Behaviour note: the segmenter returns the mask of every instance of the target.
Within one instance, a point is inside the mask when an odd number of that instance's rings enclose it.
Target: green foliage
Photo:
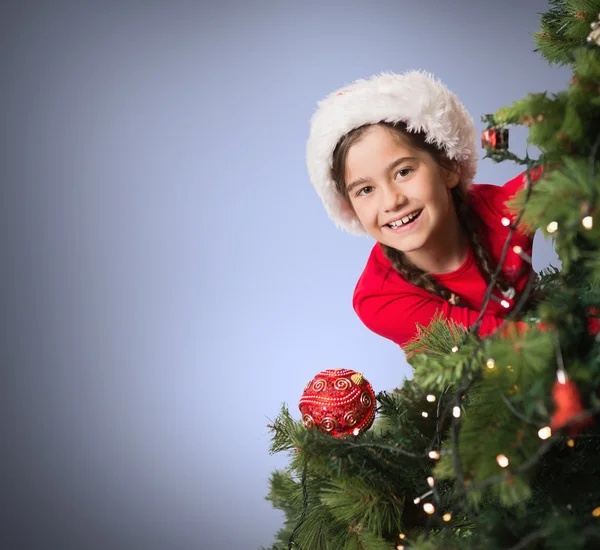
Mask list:
[[[587,46],[586,39],[590,31],[590,23],[597,19],[599,8],[597,0],[549,0],[553,7],[541,16],[541,30],[533,35],[538,46],[536,50],[552,64],[567,65],[573,63],[572,54],[575,49]]]
[[[425,390],[440,391],[449,386],[454,385],[463,377],[473,362],[479,362],[483,359],[481,353],[474,352],[478,346],[477,339],[473,336],[468,336],[465,328],[460,325],[445,319],[441,314],[437,314],[426,328],[417,324],[418,333],[415,338],[409,342],[405,348],[411,365],[414,369],[414,381]]]

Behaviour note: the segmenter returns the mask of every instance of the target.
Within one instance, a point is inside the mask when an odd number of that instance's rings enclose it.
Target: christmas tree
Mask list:
[[[268,499],[287,516],[271,550],[447,549],[600,549],[600,431],[596,418],[600,410],[600,159],[600,0],[555,0],[541,18],[541,30],[535,36],[539,52],[551,63],[566,65],[573,69],[569,89],[557,94],[535,93],[483,118],[489,125],[482,138],[487,156],[497,161],[518,162],[528,172],[543,168],[541,180],[524,188],[510,204],[515,218],[502,220],[511,230],[538,228],[553,241],[563,267],[534,273],[503,329],[482,340],[474,327],[469,330],[436,317],[405,349],[415,375],[398,389],[377,394],[377,417],[372,428],[331,436],[294,419],[285,406],[272,424],[272,452],[289,452],[289,468],[273,473]],[[541,151],[538,160],[517,157],[507,149],[508,127],[521,124],[529,128],[528,142]],[[491,297],[492,282],[485,299]]]

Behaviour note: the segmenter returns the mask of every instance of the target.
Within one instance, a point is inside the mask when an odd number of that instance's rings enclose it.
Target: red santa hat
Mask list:
[[[404,122],[410,132],[425,132],[427,142],[431,142],[444,151],[449,159],[458,162],[461,171],[460,186],[466,189],[471,185],[475,174],[478,160],[477,132],[472,118],[458,99],[445,85],[428,73],[421,71],[411,71],[403,74],[383,73],[370,78],[357,80],[350,85],[334,92],[318,103],[318,108],[311,120],[310,134],[307,144],[307,166],[310,178],[330,217],[339,227],[353,234],[362,235],[367,234],[347,201],[337,192],[331,171],[334,150],[340,139],[351,130],[367,124]]]

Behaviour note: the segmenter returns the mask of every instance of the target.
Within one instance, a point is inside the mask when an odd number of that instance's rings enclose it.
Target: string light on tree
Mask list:
[[[433,450],[428,453],[429,458],[433,460],[438,460],[440,457],[439,453],[437,451]]]
[[[427,482],[430,487],[433,487],[434,485],[434,478],[430,476],[430,477],[427,478]]]
[[[424,418],[427,418],[428,417],[428,413],[424,411],[421,413]]]
[[[433,504],[431,503],[425,503],[423,506],[424,511],[428,514],[430,515],[434,513],[435,512],[435,508]]]
[[[428,394],[426,397],[427,401],[431,403],[435,402],[436,400],[436,396],[432,394]]]
[[[492,294],[490,297],[490,298],[499,303],[505,308],[509,308],[510,306],[510,302],[509,302],[505,299],[501,299],[498,297]]]
[[[452,347],[451,351],[454,353],[456,353],[458,350],[459,349],[458,346],[453,346],[455,347]]]
[[[508,227],[509,226],[511,222],[509,221],[511,220],[506,217],[503,217],[501,220],[502,225],[506,227]]]
[[[421,500],[433,494],[433,491],[430,490],[423,494],[413,500],[414,504],[418,504],[422,501]]]
[[[448,522],[450,521],[452,517],[451,513],[447,512],[442,517],[443,521]]]
[[[542,428],[538,431],[538,437],[543,440],[545,440],[551,437],[552,433],[551,427],[547,426]]]
[[[496,459],[497,462],[500,467],[505,468],[509,465],[509,460],[505,455],[501,454],[497,456]]]
[[[592,216],[587,216],[582,219],[582,224],[585,229],[590,230],[593,228],[593,220]]]
[[[453,409],[453,415],[455,418],[459,418],[461,415],[461,410],[459,406],[454,406]]]
[[[600,23],[596,22],[592,22],[590,25],[591,29],[592,29],[587,38],[588,43],[593,43],[597,46],[600,46]],[[600,13],[599,16],[600,19]]]
[[[557,231],[558,229],[558,222],[554,221],[553,221],[549,223],[547,227],[547,232],[549,233],[553,233]]]
[[[491,370],[495,368],[495,361],[493,358],[491,358],[486,361],[487,368]]]
[[[522,259],[527,262],[531,264],[532,262],[532,257],[523,251],[522,247],[521,247],[517,245],[513,247],[513,251]]]

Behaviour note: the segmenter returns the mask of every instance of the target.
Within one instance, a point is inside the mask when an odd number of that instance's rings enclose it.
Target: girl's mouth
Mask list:
[[[394,230],[403,227],[407,226],[413,223],[417,219],[418,219],[422,212],[422,210],[419,210],[408,215],[399,220],[398,220],[386,225],[390,228]]]

